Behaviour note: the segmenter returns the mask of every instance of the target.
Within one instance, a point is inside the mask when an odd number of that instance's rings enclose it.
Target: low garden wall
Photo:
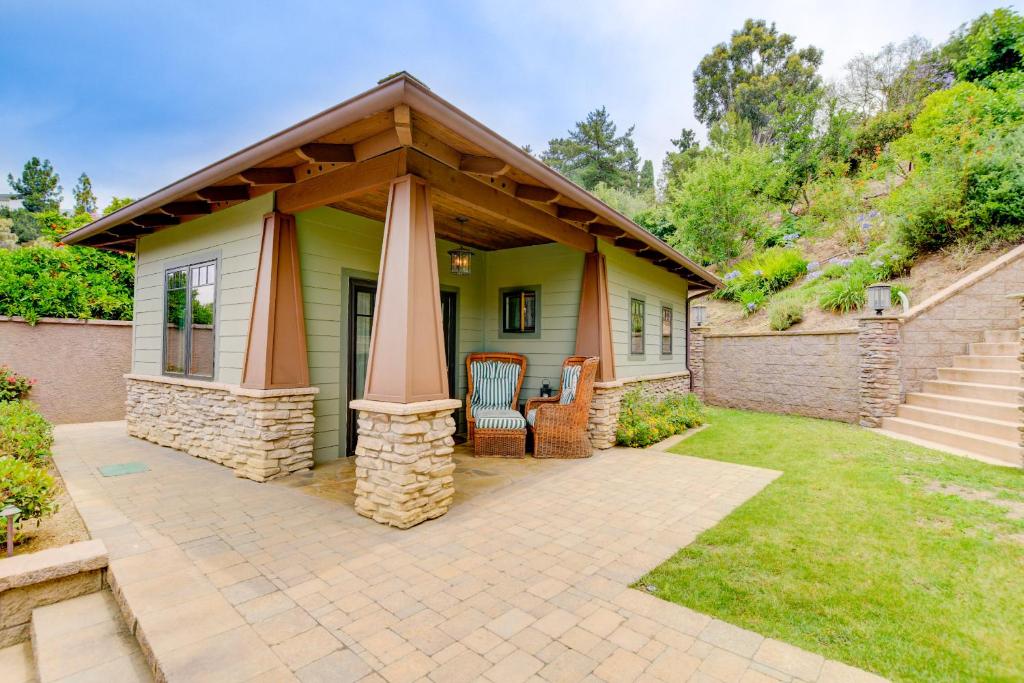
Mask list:
[[[37,380],[30,397],[39,407],[44,417],[56,424],[116,420],[124,419],[126,396],[124,374],[131,369],[132,323],[125,321],[82,320],[42,318],[33,326],[18,318],[0,317],[0,365],[7,365],[20,374]]]
[[[731,335],[703,334],[703,397],[706,402],[715,405],[768,412],[795,414],[855,423],[859,414],[859,362],[856,329],[829,332],[736,334]]]

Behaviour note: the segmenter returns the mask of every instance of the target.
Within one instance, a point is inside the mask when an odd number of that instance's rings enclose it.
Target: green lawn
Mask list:
[[[854,426],[811,419],[717,409],[709,411],[710,427],[675,446],[677,453],[780,470],[783,475],[638,583],[655,585],[658,596],[835,659],[901,680],[1024,680],[1024,496],[1024,472],[982,464],[880,436]]]

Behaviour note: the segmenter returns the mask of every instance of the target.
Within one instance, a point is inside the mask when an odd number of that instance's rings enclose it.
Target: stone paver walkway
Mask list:
[[[531,467],[524,477],[461,501],[444,517],[403,532],[358,517],[350,506],[293,487],[238,480],[225,468],[125,436],[122,422],[58,427],[55,459],[91,533],[109,545],[111,584],[142,647],[165,680],[258,681],[494,681],[750,681],[769,680],[842,681],[877,680],[871,675],[631,589],[628,585],[766,486],[778,472],[649,451],[612,450],[583,461]],[[120,477],[100,477],[98,466],[142,461],[150,470]]]

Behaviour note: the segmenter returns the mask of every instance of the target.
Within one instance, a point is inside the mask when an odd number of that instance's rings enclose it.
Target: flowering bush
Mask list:
[[[0,459],[0,508],[12,505],[16,506],[21,510],[15,527],[16,541],[21,527],[25,521],[35,519],[37,526],[40,519],[55,512],[58,507],[55,502],[56,490],[54,480],[43,467],[34,466],[30,463],[8,457]],[[0,525],[0,542],[6,542],[6,523]]]
[[[46,463],[53,442],[52,427],[35,409],[34,405],[27,401],[11,401],[0,404],[0,458],[11,458],[34,464]]]
[[[618,444],[631,447],[645,447],[705,422],[704,406],[694,394],[670,397],[661,401],[648,400],[639,390],[633,390],[623,395],[616,437]]]
[[[0,365],[0,402],[6,402],[26,399],[35,381],[12,371],[7,365]]]
[[[748,314],[757,310],[767,297],[785,288],[807,270],[807,263],[799,250],[794,248],[774,247],[737,264],[734,270],[724,276],[725,286],[716,293],[716,297],[732,300],[743,304]]]

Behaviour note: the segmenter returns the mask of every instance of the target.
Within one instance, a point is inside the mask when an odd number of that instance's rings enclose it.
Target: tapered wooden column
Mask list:
[[[612,344],[606,263],[604,255],[596,251],[585,254],[576,342],[576,355],[592,356],[600,358],[596,376],[596,382],[607,382],[615,379],[615,367],[614,352]]]
[[[265,215],[254,299],[252,309],[241,387],[259,389],[277,389],[309,386],[308,362],[295,216],[274,211]]]
[[[407,175],[392,181],[390,187],[364,395],[366,400],[405,404],[449,398],[440,300],[433,215],[429,185],[419,177]]]

